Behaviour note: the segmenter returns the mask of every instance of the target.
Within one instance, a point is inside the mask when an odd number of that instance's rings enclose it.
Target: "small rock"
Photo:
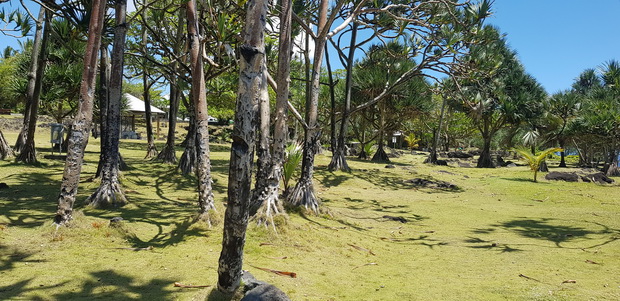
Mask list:
[[[391,164],[389,164],[384,167],[386,168],[395,168],[395,166]]]
[[[120,226],[122,222],[124,219],[121,217],[115,217],[111,219],[110,220],[110,227],[115,227]]]

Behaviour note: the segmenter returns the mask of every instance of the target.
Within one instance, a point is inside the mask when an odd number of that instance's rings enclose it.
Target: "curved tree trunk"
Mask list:
[[[3,135],[2,131],[0,129],[0,160],[3,160],[14,155],[14,153],[12,149],[8,143]]]
[[[123,57],[125,45],[126,34],[128,26],[126,23],[126,16],[127,0],[116,0],[115,12],[116,18],[116,23],[113,48],[112,53],[112,61],[110,78],[109,97],[107,116],[107,122],[108,138],[105,142],[104,151],[106,155],[104,156],[105,160],[102,165],[101,174],[101,183],[97,190],[88,198],[87,203],[95,208],[116,207],[125,205],[127,201],[122,189],[119,179],[119,148],[121,112],[122,85],[124,61]]]
[[[301,176],[295,187],[287,197],[287,202],[294,206],[302,206],[311,211],[318,213],[320,202],[314,191],[313,180],[314,159],[320,139],[320,128],[317,123],[318,113],[318,102],[320,87],[320,73],[326,41],[326,37],[319,36],[315,41],[315,46],[312,75],[311,73],[310,93],[306,103],[306,123],[308,126],[305,130],[304,145]],[[329,0],[321,0],[317,33],[324,33],[327,22]]]
[[[210,171],[209,144],[208,121],[208,111],[206,97],[204,71],[204,66],[202,56],[202,46],[200,42],[196,3],[192,0],[187,3],[188,36],[190,44],[190,66],[192,78],[191,88],[191,92],[195,113],[195,124],[196,130],[195,143],[197,159],[196,162],[196,174],[198,182],[198,191],[199,219],[207,221],[210,225],[209,211],[215,210],[212,189],[212,181]]]
[[[37,163],[36,154],[35,141],[36,125],[38,117],[38,110],[40,99],[40,94],[42,85],[43,73],[45,67],[48,39],[50,28],[50,15],[42,6],[41,10],[44,11],[45,16],[44,25],[40,48],[36,56],[36,60],[31,63],[35,65],[35,67],[30,68],[36,70],[35,74],[34,87],[30,87],[30,80],[29,83],[27,94],[30,104],[28,130],[25,139],[25,143],[19,152],[19,154],[16,158],[16,162],[33,163]]]
[[[351,106],[352,80],[352,72],[354,61],[355,46],[357,33],[358,23],[353,22],[348,56],[347,61],[345,88],[345,105],[341,121],[337,140],[334,146],[332,144],[333,153],[331,161],[327,168],[331,171],[338,170],[349,172],[351,171],[346,160],[346,143],[345,139]]]
[[[279,200],[280,182],[282,173],[288,129],[287,128],[287,108],[289,96],[291,51],[292,47],[291,32],[292,8],[292,0],[285,0],[281,2],[280,19],[280,31],[278,55],[277,87],[276,92],[276,110],[274,131],[271,157],[265,171],[265,179],[263,182],[260,177],[260,168],[257,174],[257,179],[254,197],[257,209],[257,213],[254,218],[258,224],[262,224],[266,226],[270,223],[275,227],[273,220],[273,216],[285,212]],[[261,132],[268,131],[269,125],[268,121],[265,128],[263,114],[269,115],[269,111],[263,106],[261,106],[260,116],[261,116]],[[261,104],[265,105],[269,104],[268,99],[261,98]],[[261,135],[261,145],[263,142],[263,136]]]
[[[90,21],[84,61],[84,68],[81,81],[77,114],[72,126],[71,134],[68,139],[69,140],[67,157],[63,174],[63,179],[58,200],[58,207],[54,220],[57,225],[65,224],[72,219],[73,206],[77,192],[85,148],[88,142],[92,119],[93,101],[95,88],[97,69],[98,50],[100,45],[105,9],[106,8],[105,1],[99,0],[93,0],[92,5],[92,13]]]
[[[267,72],[264,39],[264,31],[266,23],[268,2],[264,0],[250,0],[247,4],[246,22],[244,32],[243,43],[240,47],[240,66],[239,87],[233,131],[229,173],[227,209],[225,215],[222,249],[219,260],[218,277],[218,289],[223,292],[229,294],[233,293],[239,286],[243,262],[243,253],[246,230],[248,222],[252,171],[252,165],[254,154],[255,129],[257,121],[257,98],[268,98],[267,83]]]
[[[175,147],[175,141],[176,121],[179,104],[179,99],[178,90],[175,83],[171,82],[170,89],[170,103],[168,115],[168,124],[169,124],[167,137],[165,146],[157,156],[155,161],[159,161],[170,164],[176,164],[177,162]]]
[[[26,144],[27,137],[29,130],[31,119],[32,121],[31,115],[32,105],[35,100],[35,94],[37,82],[41,82],[42,78],[38,77],[40,64],[40,56],[43,52],[42,51],[43,29],[46,9],[42,6],[41,6],[38,17],[36,21],[36,29],[32,47],[30,67],[28,74],[28,82],[26,94],[26,99],[23,123],[14,148],[15,152],[20,153]],[[38,96],[36,100],[38,103]]]

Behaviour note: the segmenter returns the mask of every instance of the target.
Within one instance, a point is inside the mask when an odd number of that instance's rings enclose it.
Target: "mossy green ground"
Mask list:
[[[294,300],[620,300],[620,190],[617,185],[599,185],[591,183],[531,182],[531,174],[527,167],[484,169],[431,166],[422,164],[423,156],[405,155],[394,160],[396,169],[386,169],[384,165],[350,159],[351,173],[326,171],[330,154],[317,156],[315,183],[327,213],[317,216],[292,213],[277,234],[262,227],[251,226],[247,234],[244,267],[258,278],[276,284]],[[93,299],[130,300],[218,300],[212,288],[176,288],[173,284],[215,285],[222,234],[222,223],[210,227],[190,223],[197,206],[193,178],[180,176],[173,166],[145,161],[145,144],[141,141],[122,140],[122,153],[131,170],[123,172],[123,183],[130,204],[117,210],[95,210],[84,207],[84,199],[97,188],[96,182],[88,182],[97,166],[99,140],[90,138],[76,208],[79,212],[72,227],[57,229],[52,225],[64,162],[44,159],[42,155],[49,153],[48,132],[41,130],[39,134],[39,166],[32,166],[0,161],[0,181],[10,186],[0,191],[0,300],[89,300]],[[226,193],[229,150],[227,145],[212,145],[214,189],[219,219],[223,216]],[[418,177],[448,181],[459,186],[460,190],[451,191],[411,187],[402,181]],[[255,267],[294,272],[298,278],[289,278],[260,270]],[[109,228],[108,219],[121,215],[125,221],[122,229]],[[386,215],[405,218],[407,223],[386,219]],[[142,248],[153,246],[151,251],[134,251],[120,248]],[[16,133],[4,133],[9,141],[15,142]]]

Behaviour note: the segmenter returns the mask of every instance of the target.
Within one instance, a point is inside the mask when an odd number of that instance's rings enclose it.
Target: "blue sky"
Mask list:
[[[498,26],[503,33],[507,34],[507,40],[510,46],[517,51],[526,71],[531,74],[544,86],[548,93],[552,93],[569,88],[575,78],[586,68],[596,68],[611,59],[620,60],[620,6],[620,0],[495,0],[493,8],[494,14],[487,22]],[[18,49],[15,39],[0,35],[0,51],[8,45]],[[20,6],[18,0],[11,0],[10,3],[0,4],[0,9]]]

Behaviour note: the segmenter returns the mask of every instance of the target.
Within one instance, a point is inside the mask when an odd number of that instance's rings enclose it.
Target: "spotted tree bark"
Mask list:
[[[183,152],[179,161],[179,168],[184,175],[194,174],[197,160],[196,147],[196,128],[195,107],[191,98],[187,105],[188,110],[189,120],[188,132],[184,142],[185,146],[184,152]],[[193,99],[191,95],[189,96]]]
[[[87,203],[91,206],[98,208],[103,207],[119,207],[125,205],[127,201],[122,189],[119,179],[119,147],[121,115],[121,109],[122,87],[124,63],[124,52],[127,28],[126,17],[127,0],[116,0],[115,7],[116,23],[114,35],[114,41],[111,60],[112,61],[111,68],[108,106],[106,123],[108,132],[103,151],[107,155],[103,156],[105,160],[102,164],[101,183],[97,190],[88,198]]]
[[[45,66],[48,39],[50,28],[50,16],[48,12],[45,12],[45,8],[41,8],[45,15],[43,22],[36,22],[39,23],[44,23],[40,47],[35,58],[34,49],[32,57],[34,59],[32,63],[31,71],[35,70],[34,81],[34,86],[31,86],[32,81],[29,80],[27,95],[28,100],[30,104],[28,117],[29,119],[24,145],[19,149],[19,154],[16,158],[16,162],[33,163],[37,163],[36,155],[35,140],[36,126],[38,115],[38,109],[40,101],[40,95],[42,84],[43,73]]]
[[[63,178],[60,189],[60,194],[58,198],[58,207],[54,220],[57,225],[65,224],[72,219],[73,206],[77,192],[81,171],[81,167],[83,162],[84,150],[87,145],[92,121],[93,103],[95,88],[97,69],[98,51],[101,41],[101,34],[103,25],[105,9],[105,1],[101,0],[93,0],[92,5],[92,12],[90,21],[84,61],[84,67],[80,89],[77,113],[75,119],[72,124],[72,129],[68,144],[67,157],[63,174]]]
[[[194,105],[196,134],[195,140],[196,154],[196,175],[198,183],[198,192],[199,218],[210,223],[208,212],[215,209],[212,191],[212,180],[210,172],[209,144],[208,121],[208,109],[206,99],[204,68],[202,53],[202,46],[200,42],[196,5],[195,0],[190,0],[187,4],[188,35],[190,44],[190,66],[192,78],[191,89],[192,100]]]
[[[99,103],[99,111],[100,143],[100,153],[98,165],[95,175],[96,178],[102,178],[103,164],[108,161],[106,157],[108,154],[106,147],[109,138],[108,133],[108,120],[109,94],[110,70],[110,58],[108,50],[108,44],[102,43],[100,50],[100,61],[99,84],[99,95],[98,99]]]
[[[254,193],[253,202],[258,207],[254,218],[258,224],[275,226],[273,222],[273,216],[285,212],[279,199],[280,183],[282,172],[288,130],[287,125],[287,109],[289,97],[291,51],[292,47],[291,34],[292,4],[291,0],[286,0],[281,2],[280,19],[280,30],[278,56],[278,68],[276,78],[277,83],[276,92],[276,101],[274,133],[270,153],[269,140],[269,99],[265,97],[260,97],[260,141],[258,149],[258,160],[256,186]]]
[[[232,293],[239,285],[242,268],[246,229],[248,223],[251,192],[252,165],[254,154],[255,137],[257,122],[258,99],[267,98],[267,71],[264,38],[264,34],[267,17],[267,10],[268,2],[264,0],[249,0],[247,4],[246,22],[243,34],[243,40],[240,50],[240,70],[238,94],[232,138],[233,142],[231,150],[228,187],[228,201],[225,216],[222,249],[219,260],[218,277],[218,289],[225,293]]]

